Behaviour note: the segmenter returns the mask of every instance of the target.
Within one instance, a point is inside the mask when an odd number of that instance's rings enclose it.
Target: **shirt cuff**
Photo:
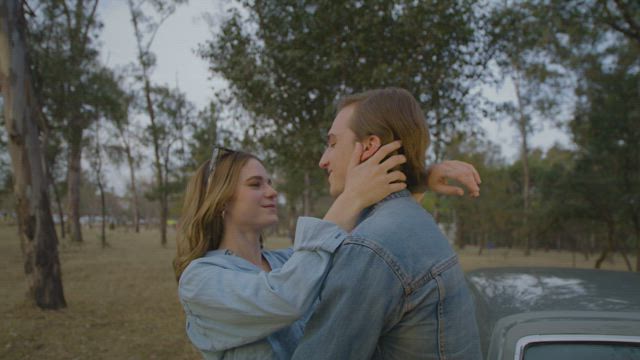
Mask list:
[[[323,250],[332,253],[337,249],[348,235],[348,233],[334,223],[311,217],[299,217],[297,223],[294,244],[294,251],[301,250],[310,250],[308,251]]]

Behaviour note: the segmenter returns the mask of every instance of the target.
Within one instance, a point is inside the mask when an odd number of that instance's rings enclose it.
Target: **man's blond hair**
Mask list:
[[[369,136],[374,135],[379,137],[383,145],[396,140],[402,140],[402,147],[398,152],[406,156],[407,162],[400,167],[407,178],[407,189],[413,193],[421,193],[426,191],[426,151],[430,142],[425,116],[418,102],[407,90],[399,88],[386,88],[367,91],[345,97],[338,102],[337,111],[339,112],[346,107],[354,105],[355,109],[349,122],[349,127],[356,135],[357,141],[362,141]]]

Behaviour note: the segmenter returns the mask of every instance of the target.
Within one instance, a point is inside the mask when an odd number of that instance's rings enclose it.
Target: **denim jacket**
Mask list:
[[[265,272],[253,264],[224,250],[209,251],[204,257],[192,261],[180,277],[178,289],[179,297],[186,315],[186,332],[191,341],[207,359],[289,359],[302,335],[303,326],[319,293],[320,287],[330,265],[331,256],[348,234],[334,224],[310,218],[299,218],[293,251],[289,249],[262,252],[272,268],[272,272]]]
[[[456,255],[430,215],[405,190],[391,195],[365,212],[362,220],[334,255],[332,264],[319,295],[319,302],[305,329],[305,334],[294,354],[293,359],[480,359],[481,355],[473,302]]]

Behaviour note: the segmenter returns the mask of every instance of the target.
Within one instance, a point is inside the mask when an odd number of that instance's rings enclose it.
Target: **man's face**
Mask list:
[[[342,109],[337,115],[328,133],[326,150],[320,160],[319,166],[327,172],[330,186],[330,193],[332,197],[336,198],[343,192],[346,178],[346,173],[349,162],[355,146],[356,139],[356,135],[349,127],[349,121],[355,109],[355,103]]]

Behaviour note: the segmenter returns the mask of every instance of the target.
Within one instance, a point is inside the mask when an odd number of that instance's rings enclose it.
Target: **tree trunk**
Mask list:
[[[58,240],[50,208],[50,201],[48,195],[48,181],[43,164],[44,160],[35,116],[38,112],[32,81],[29,71],[29,63],[25,38],[25,20],[20,0],[8,0],[0,3],[0,86],[4,103],[5,124],[9,140],[8,146],[12,162],[15,195],[21,245],[24,252],[24,266],[28,287],[28,296],[41,309],[57,309],[66,307],[63,290],[57,246]]]
[[[609,253],[614,251],[615,247],[614,238],[614,234],[615,228],[612,219],[607,222],[607,239],[608,245],[603,251],[600,256],[597,260],[595,266],[596,269],[600,269],[602,264],[606,258]]]
[[[519,115],[518,127],[522,142],[521,153],[521,158],[523,169],[523,199],[524,203],[523,220],[523,227],[525,239],[525,249],[524,253],[528,257],[531,253],[531,241],[528,223],[529,207],[529,194],[530,180],[528,158],[528,147],[527,136],[528,138],[527,129],[527,120],[524,114],[523,105],[521,100],[519,79],[517,75],[513,77],[513,79]],[[517,66],[516,68],[516,73],[518,73]]]
[[[151,86],[145,71],[144,88],[147,111],[150,119],[152,130],[152,136],[154,151],[154,162],[155,168],[156,186],[158,193],[158,201],[160,213],[160,219],[161,245],[166,247],[167,239],[167,232],[166,223],[167,219],[166,190],[166,185],[164,181],[164,176],[167,174],[163,174],[160,151],[159,136],[157,129],[155,118],[155,114],[151,97]]]
[[[636,272],[640,272],[640,233],[637,232],[636,235]]]
[[[108,245],[106,241],[106,204],[103,185],[101,179],[98,179],[97,183],[100,194],[101,202],[101,213],[102,217],[101,230],[101,244],[103,249],[107,247]]]
[[[140,225],[139,227],[140,219],[140,212],[139,208],[136,182],[135,173],[135,165],[131,150],[127,144],[125,149],[130,172],[130,180],[131,184],[132,198],[133,222],[136,234],[140,232]]]
[[[81,175],[81,166],[82,148],[80,140],[70,143],[68,166],[67,182],[68,188],[68,220],[70,237],[72,242],[79,243],[83,242],[80,220],[80,197]],[[79,130],[80,134],[77,139],[82,139],[82,130]]]
[[[139,27],[137,16],[134,13],[134,7],[133,2],[129,0],[128,3],[131,15],[131,18],[137,42],[138,56],[138,60],[139,64],[142,68],[142,75],[143,89],[145,98],[146,108],[151,125],[151,132],[154,155],[154,164],[156,181],[156,185],[159,197],[158,201],[160,213],[160,221],[161,243],[164,247],[167,243],[166,232],[167,208],[165,196],[166,190],[166,185],[163,180],[166,175],[162,170],[158,129],[156,124],[155,113],[151,96],[151,85],[149,77],[149,65],[148,60],[145,60],[145,54],[149,49],[144,49],[142,43],[142,33]]]
[[[632,216],[632,218],[634,227],[636,242],[635,240],[636,254],[636,265],[635,270],[636,272],[640,272],[640,216],[634,216],[636,215]]]
[[[64,239],[66,236],[66,231],[65,227],[64,214],[59,194],[57,187],[53,181],[53,179],[51,179],[53,191],[54,191],[54,196],[58,212],[59,220],[60,218],[61,237]]]
[[[166,248],[167,242],[167,231],[168,209],[168,194],[163,190],[160,203],[161,205],[160,223],[161,237],[161,245]]]

